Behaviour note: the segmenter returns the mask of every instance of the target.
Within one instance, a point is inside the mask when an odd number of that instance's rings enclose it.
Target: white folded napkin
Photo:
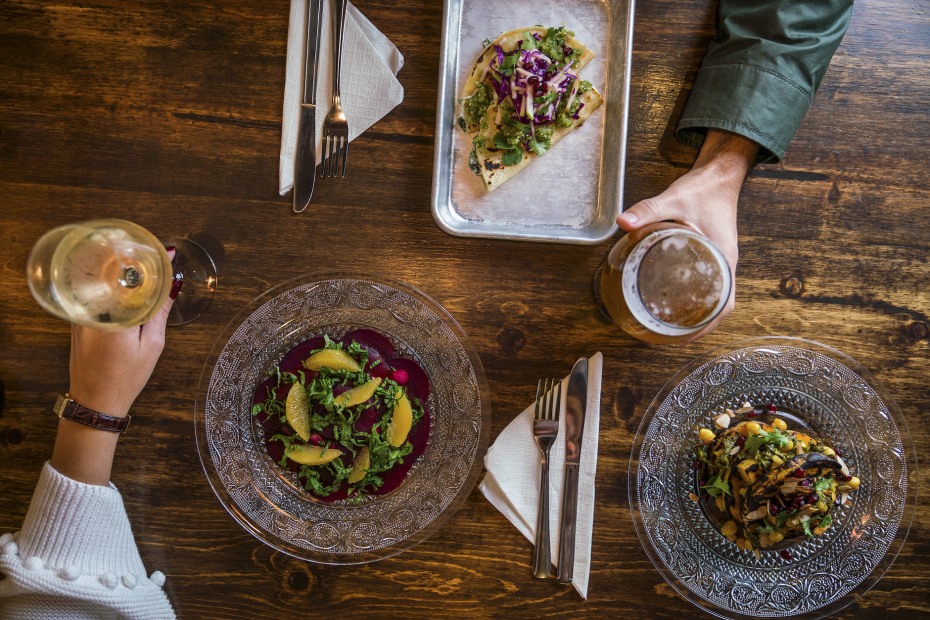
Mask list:
[[[479,487],[488,500],[509,519],[528,540],[534,543],[541,470],[539,451],[532,432],[535,405],[530,405],[505,428],[488,451],[484,461],[487,472]],[[583,598],[587,598],[592,543],[600,406],[600,398],[603,357],[599,352],[588,359],[588,393],[580,463],[573,585]],[[564,475],[565,431],[564,405],[568,380],[566,376],[562,383],[562,412],[557,439],[550,452],[549,490],[550,512],[550,543],[554,564],[558,566],[559,523],[562,487]],[[528,556],[527,572],[531,570]]]
[[[348,121],[350,142],[402,102],[405,91],[395,75],[403,66],[404,58],[397,48],[363,15],[350,3],[346,12],[341,73],[341,99]],[[303,0],[291,0],[286,67],[286,81],[283,108],[282,135],[279,170],[279,193],[284,196],[293,186],[293,170],[296,147],[300,104],[303,86],[300,82],[300,70],[304,55],[306,32],[303,25],[307,2]],[[330,19],[331,0],[323,0],[322,23],[319,65],[317,79],[317,112],[316,116],[317,140],[316,162],[320,163],[321,155],[320,139],[322,123],[329,109],[332,90],[332,37]]]

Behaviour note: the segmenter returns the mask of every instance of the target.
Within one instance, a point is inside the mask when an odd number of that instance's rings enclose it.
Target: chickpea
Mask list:
[[[813,534],[818,536],[823,534],[826,531],[827,527],[825,526],[817,526],[819,527],[815,527],[812,531]]]
[[[835,451],[831,448],[829,446],[825,446],[823,449],[823,454],[827,456],[835,456]]]
[[[783,419],[777,418],[772,421],[772,426],[777,429],[782,430],[782,431],[787,430],[787,424]]]
[[[729,520],[723,525],[721,529],[721,533],[726,537],[730,536],[735,534],[737,530],[737,525],[735,521]]]
[[[752,547],[750,542],[744,538],[738,538],[735,543],[738,548],[745,550],[751,550]]]
[[[768,539],[770,543],[775,544],[781,542],[784,538],[784,534],[780,532],[775,531],[768,534]]]
[[[861,482],[859,478],[854,475],[846,484],[852,491],[859,488]]]
[[[760,424],[756,422],[748,422],[746,426],[747,433],[750,435],[755,435],[759,433],[761,429]]]
[[[713,441],[715,437],[714,433],[710,430],[706,428],[701,428],[699,431],[699,438],[704,442],[709,442]]]

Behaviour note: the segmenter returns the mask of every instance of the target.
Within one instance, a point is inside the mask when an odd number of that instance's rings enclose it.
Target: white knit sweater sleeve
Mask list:
[[[64,476],[46,463],[42,471],[21,531],[0,535],[0,571],[7,577],[0,582],[0,618],[12,620],[115,618],[146,620],[171,620],[176,617],[163,590],[164,575],[157,571],[147,578],[120,494],[112,484],[107,487],[84,484]]]

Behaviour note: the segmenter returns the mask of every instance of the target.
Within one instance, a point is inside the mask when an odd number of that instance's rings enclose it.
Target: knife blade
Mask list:
[[[579,471],[587,398],[588,374],[588,359],[582,356],[575,364],[569,377],[566,393],[565,410],[565,459],[559,531],[559,543],[557,580],[561,583],[571,583],[573,575],[579,476]]]
[[[308,206],[314,189],[316,160],[316,93],[322,22],[322,0],[308,0],[304,18],[304,28],[306,32],[305,51],[301,69],[300,80],[303,86],[298,125],[297,149],[295,155],[294,171],[293,212],[300,213]]]

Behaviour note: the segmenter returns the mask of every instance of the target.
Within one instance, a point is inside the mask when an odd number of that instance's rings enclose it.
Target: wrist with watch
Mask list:
[[[83,406],[74,400],[68,392],[63,395],[59,395],[53,410],[60,419],[65,419],[97,429],[113,432],[122,433],[128,428],[132,416],[119,417],[96,411]]]

